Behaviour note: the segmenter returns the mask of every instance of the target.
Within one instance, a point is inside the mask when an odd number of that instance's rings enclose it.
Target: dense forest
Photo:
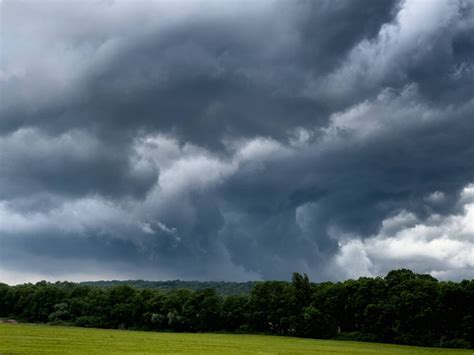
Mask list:
[[[214,281],[183,281],[179,280],[161,281],[129,280],[121,281],[113,280],[111,281],[89,281],[81,282],[80,285],[95,286],[104,288],[108,288],[121,285],[126,285],[140,289],[151,289],[170,290],[182,288],[189,289],[195,291],[199,291],[211,288],[221,295],[233,295],[246,294],[250,293],[256,281],[238,282]]]
[[[385,278],[363,278],[341,282],[310,283],[306,275],[294,273],[291,282],[279,281],[256,282],[250,292],[237,295],[224,295],[211,288],[193,291],[185,288],[162,290],[158,288],[139,288],[124,284],[102,287],[65,282],[52,283],[44,282],[11,286],[0,284],[0,317],[8,317],[23,321],[91,327],[186,332],[241,332],[274,334],[316,338],[332,338],[397,343],[415,345],[451,347],[474,347],[474,280],[458,282],[440,282],[428,275],[417,274],[405,269],[390,271]]]

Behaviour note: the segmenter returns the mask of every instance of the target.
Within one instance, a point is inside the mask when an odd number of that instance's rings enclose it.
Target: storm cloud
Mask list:
[[[474,4],[469,1],[236,1],[84,1],[78,2],[4,0],[1,5],[0,138],[0,281],[15,283],[45,279],[184,279],[221,280],[287,279],[292,271],[306,272],[314,281],[383,274],[392,268],[407,267],[445,279],[474,278]]]

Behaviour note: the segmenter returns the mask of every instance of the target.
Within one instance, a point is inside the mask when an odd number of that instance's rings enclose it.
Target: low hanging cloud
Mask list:
[[[249,280],[288,278],[292,271],[307,272],[315,281],[382,274],[393,268],[407,267],[445,279],[473,278],[472,185],[474,178],[474,40],[474,7],[469,1],[403,1],[236,2],[198,1],[178,5],[166,2],[88,1],[66,5],[58,2],[3,1],[0,85],[0,281],[14,283],[32,280],[124,278]]]

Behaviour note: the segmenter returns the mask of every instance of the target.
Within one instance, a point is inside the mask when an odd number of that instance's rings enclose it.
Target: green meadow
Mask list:
[[[134,331],[111,330],[24,324],[11,325],[7,324],[0,324],[0,354],[150,354],[154,353],[169,354],[320,354],[450,354],[459,354],[474,355],[474,350],[456,350],[402,346],[386,344],[340,341],[320,340],[273,336],[220,334],[166,333]]]

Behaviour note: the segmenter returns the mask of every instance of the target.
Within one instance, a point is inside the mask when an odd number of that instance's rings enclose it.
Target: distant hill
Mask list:
[[[114,280],[109,281],[87,281],[79,283],[83,285],[107,288],[118,285],[129,285],[129,286],[141,289],[153,289],[170,290],[182,288],[190,289],[196,291],[210,288],[215,289],[218,294],[225,295],[231,295],[248,294],[252,289],[256,282],[257,281],[239,282],[209,281],[183,281],[179,280],[161,281],[129,280],[122,281]]]

